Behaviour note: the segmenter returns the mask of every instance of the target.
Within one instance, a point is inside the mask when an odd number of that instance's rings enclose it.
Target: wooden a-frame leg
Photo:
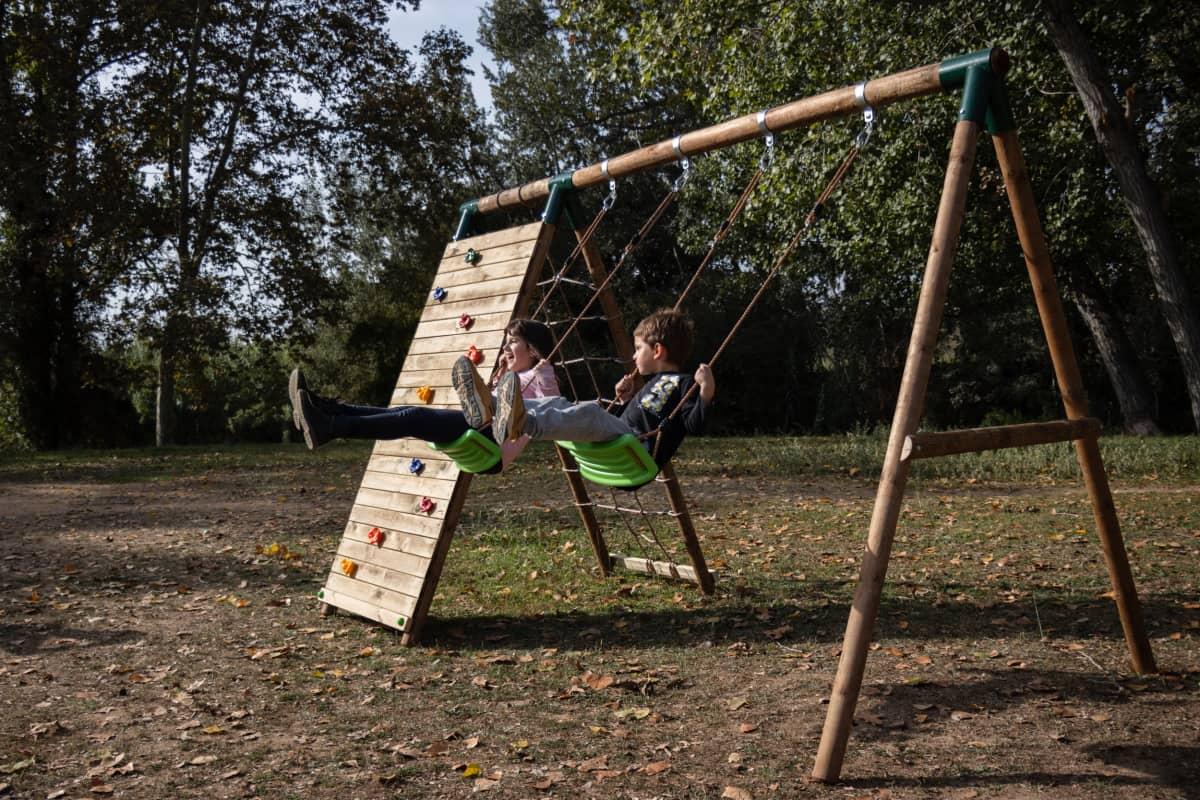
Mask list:
[[[599,566],[600,573],[603,577],[611,574],[611,556],[595,513],[594,506],[581,475],[576,461],[566,449],[556,445],[555,447],[571,490],[577,508],[587,533]]]
[[[1088,410],[1074,349],[1068,334],[1065,317],[1028,175],[1015,129],[993,135],[994,143],[1044,331],[1068,418],[1079,419],[1087,417]],[[1140,603],[1132,576],[1108,482],[1096,439],[1088,436],[1075,442],[1076,453],[1089,495],[1122,626],[1135,671],[1143,674],[1157,672],[1155,662],[1144,626]]]
[[[696,574],[696,579],[703,595],[711,595],[715,589],[715,581],[707,566],[694,525],[691,519],[685,498],[672,465],[668,463],[662,470],[663,481],[673,513],[679,526],[688,554]]]
[[[964,120],[957,123],[953,140],[905,366],[859,576],[812,776],[817,781],[837,781],[841,770],[865,666],[906,483],[909,466],[901,457],[905,437],[916,431],[921,418],[935,343],[944,305],[950,271],[956,251],[965,208],[966,196],[977,144],[978,124]]]

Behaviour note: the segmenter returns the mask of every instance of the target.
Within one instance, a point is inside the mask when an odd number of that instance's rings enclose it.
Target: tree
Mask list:
[[[563,20],[571,35],[584,41],[609,43],[608,57],[591,65],[597,73],[616,72],[640,90],[651,86],[694,102],[711,122],[995,43],[1007,47],[1017,64],[1008,84],[1033,180],[1043,201],[1053,260],[1088,270],[1105,287],[1129,269],[1109,266],[1113,253],[1125,253],[1123,226],[1112,224],[1110,173],[1095,166],[1099,155],[1089,146],[1074,92],[1060,90],[1060,70],[1033,4],[1010,4],[1001,9],[957,3],[902,3],[884,7],[845,2],[732,4],[702,0],[684,6],[611,0],[567,1]],[[819,233],[823,246],[799,253],[790,269],[793,279],[805,287],[824,380],[850,424],[877,419],[875,408],[890,409],[930,232],[955,106],[952,98],[933,98],[882,110],[879,128]],[[944,334],[930,392],[929,416],[935,424],[971,424],[1009,407],[1020,416],[1058,415],[1056,398],[1044,382],[1018,382],[1011,378],[1045,371],[1044,344],[1040,343],[1023,272],[999,173],[989,148],[980,148],[977,176],[943,324]],[[769,263],[769,250],[798,225],[798,218],[858,125],[846,121],[789,133],[783,140],[779,176],[751,205],[746,226],[756,226],[759,237],[732,243],[732,263]],[[1155,31],[1127,37],[1123,56],[1132,63],[1147,37],[1169,35],[1168,24],[1138,14],[1147,3],[1124,3],[1111,28],[1135,18]],[[725,187],[744,162],[724,154],[703,161],[697,182]],[[1133,304],[1123,302],[1121,312],[1091,327],[1098,335],[1135,325],[1143,348],[1146,323],[1130,314]],[[1184,153],[1179,137],[1162,136],[1161,152]],[[701,201],[693,212],[713,222],[721,208]],[[1064,230],[1076,233],[1063,244],[1054,235]],[[1149,290],[1135,280],[1125,287]]]
[[[0,364],[10,376],[23,432],[35,447],[50,448],[74,444],[94,421],[80,402],[81,368],[92,347],[92,336],[101,328],[106,294],[125,269],[149,244],[143,232],[147,196],[140,185],[135,138],[124,124],[121,92],[107,78],[139,57],[141,46],[124,25],[131,4],[101,0],[54,3],[0,3],[0,203]]]
[[[156,159],[163,215],[162,247],[144,261],[130,283],[130,306],[136,309],[142,333],[153,341],[160,355],[156,442],[172,442],[176,371],[190,354],[215,347],[232,332],[248,338],[278,335],[322,310],[330,289],[322,260],[326,222],[300,194],[323,174],[331,174],[339,158],[365,164],[373,154],[363,144],[388,146],[400,136],[380,138],[368,131],[404,101],[415,111],[407,84],[413,68],[406,55],[386,36],[384,3],[353,0],[331,3],[261,0],[217,4],[199,0],[167,4],[145,19],[146,58],[122,79],[135,98],[130,122],[144,132]]]
[[[1111,83],[1100,60],[1093,51],[1067,0],[1044,0],[1045,23],[1081,97],[1099,144],[1115,173],[1125,202],[1146,255],[1146,261],[1161,302],[1163,314],[1176,345],[1187,385],[1195,430],[1200,433],[1200,314],[1192,298],[1158,189],[1148,174],[1134,133],[1111,91]]]

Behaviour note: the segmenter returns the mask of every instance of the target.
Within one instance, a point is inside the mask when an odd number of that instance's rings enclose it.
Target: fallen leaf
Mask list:
[[[656,775],[666,771],[670,768],[670,763],[666,761],[658,761],[656,762],[652,762],[643,767],[641,771],[642,772],[649,775]]]
[[[633,718],[634,719],[644,719],[651,714],[651,709],[644,707],[630,708],[624,709],[614,712],[614,716],[623,719]]]
[[[726,786],[721,796],[722,800],[753,800],[751,793],[747,790],[736,786]]]
[[[727,701],[726,708],[730,711],[735,711],[747,705],[748,700],[744,697],[735,697]]]
[[[589,671],[584,675],[583,679],[588,686],[594,690],[598,691],[607,688],[613,684],[615,680],[614,676],[610,675],[597,675]]]
[[[26,759],[6,764],[0,765],[0,773],[11,775],[28,768],[36,763],[35,758],[31,756]]]
[[[213,755],[200,755],[193,758],[186,762],[187,765],[193,765],[197,766],[210,764],[216,761],[217,757]]]
[[[607,769],[608,765],[607,763],[608,755],[601,755],[578,763],[577,770],[581,772],[592,772]]]
[[[757,731],[759,726],[757,724],[749,723],[741,723],[739,726],[739,732],[743,734],[748,734]]]
[[[467,779],[479,777],[482,773],[482,769],[479,764],[473,763],[468,763],[462,771],[462,778]]]

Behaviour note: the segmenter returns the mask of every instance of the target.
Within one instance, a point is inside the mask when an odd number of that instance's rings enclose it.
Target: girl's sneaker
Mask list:
[[[493,413],[491,396],[485,383],[472,362],[465,356],[460,356],[455,362],[452,369],[452,384],[458,396],[463,414],[469,426],[477,430],[486,427],[492,420]]]

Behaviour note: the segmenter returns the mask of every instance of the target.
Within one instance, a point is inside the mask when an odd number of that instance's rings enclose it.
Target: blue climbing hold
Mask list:
[[[418,458],[414,457],[410,460],[409,469],[410,473],[417,475],[421,474],[425,467],[424,462]]]
[[[447,294],[447,290],[439,286],[434,289],[433,293],[433,297],[435,301],[441,302],[446,298]]]

